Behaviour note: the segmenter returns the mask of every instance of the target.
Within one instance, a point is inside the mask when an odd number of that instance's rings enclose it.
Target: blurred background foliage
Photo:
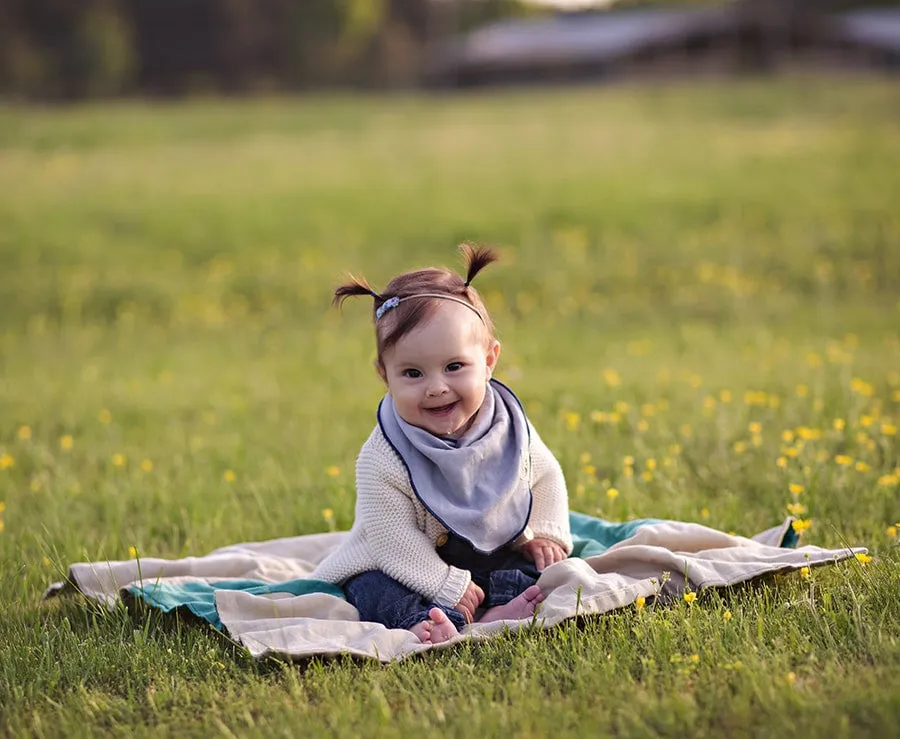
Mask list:
[[[79,0],[4,0],[0,5],[0,95],[8,99],[65,100],[119,96],[262,93],[332,87],[385,89],[415,85],[421,77],[430,46],[464,31],[499,18],[554,12],[554,7],[524,0]],[[716,0],[619,0],[614,7],[707,5]],[[900,0],[817,0],[836,9],[859,5],[899,4]]]
[[[8,97],[63,100],[128,94],[175,95],[216,92],[239,93],[305,89],[325,86],[388,87],[410,84],[416,77],[428,42],[500,17],[534,11],[516,0],[479,0],[475,2],[429,2],[425,0],[85,0],[75,3],[64,0],[5,0],[0,5],[0,94]]]

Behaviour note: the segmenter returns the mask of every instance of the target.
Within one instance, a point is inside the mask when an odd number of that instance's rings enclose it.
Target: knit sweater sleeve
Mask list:
[[[362,449],[357,461],[357,497],[356,516],[365,533],[369,547],[379,569],[392,578],[438,604],[452,607],[460,601],[471,580],[471,574],[466,570],[448,565],[437,554],[434,543],[419,526],[414,496],[406,469],[377,428]]]
[[[533,426],[530,426],[533,501],[529,527],[535,537],[549,539],[561,545],[568,555],[572,552],[573,545],[569,525],[567,489],[561,466],[556,458],[540,438]]]

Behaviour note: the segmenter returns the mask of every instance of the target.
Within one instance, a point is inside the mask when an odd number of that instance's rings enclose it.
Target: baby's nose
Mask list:
[[[447,392],[448,390],[446,383],[442,380],[434,380],[429,385],[426,391],[427,395],[434,397],[441,395]]]

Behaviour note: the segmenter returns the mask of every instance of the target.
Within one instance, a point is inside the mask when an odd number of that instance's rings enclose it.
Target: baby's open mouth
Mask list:
[[[456,406],[456,401],[455,401],[448,404],[431,408],[427,408],[426,411],[431,414],[436,415],[443,415],[448,413]]]

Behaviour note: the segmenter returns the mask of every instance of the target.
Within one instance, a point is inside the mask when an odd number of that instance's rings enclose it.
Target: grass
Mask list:
[[[135,103],[54,110],[7,108],[0,112],[0,559],[0,733],[18,736],[185,734],[392,736],[424,731],[497,735],[885,736],[895,733],[900,714],[900,603],[898,585],[900,369],[900,93],[890,83],[799,79],[778,82],[507,93],[466,97],[213,101],[168,105]],[[42,605],[39,595],[72,561],[127,557],[130,549],[177,558],[231,543],[349,528],[353,515],[353,462],[380,397],[365,300],[338,314],[329,308],[330,290],[350,270],[380,286],[401,269],[433,263],[457,264],[454,246],[464,238],[498,244],[504,259],[478,279],[504,341],[500,377],[515,386],[539,431],[564,464],[573,509],[617,520],[644,516],[698,521],[749,535],[782,521],[789,505],[809,525],[802,540],[823,546],[866,545],[874,558],[703,596],[691,605],[625,611],[544,633],[522,633],[384,667],[340,658],[294,665],[249,661],[241,650],[208,630],[153,614],[103,611],[76,600]]]

